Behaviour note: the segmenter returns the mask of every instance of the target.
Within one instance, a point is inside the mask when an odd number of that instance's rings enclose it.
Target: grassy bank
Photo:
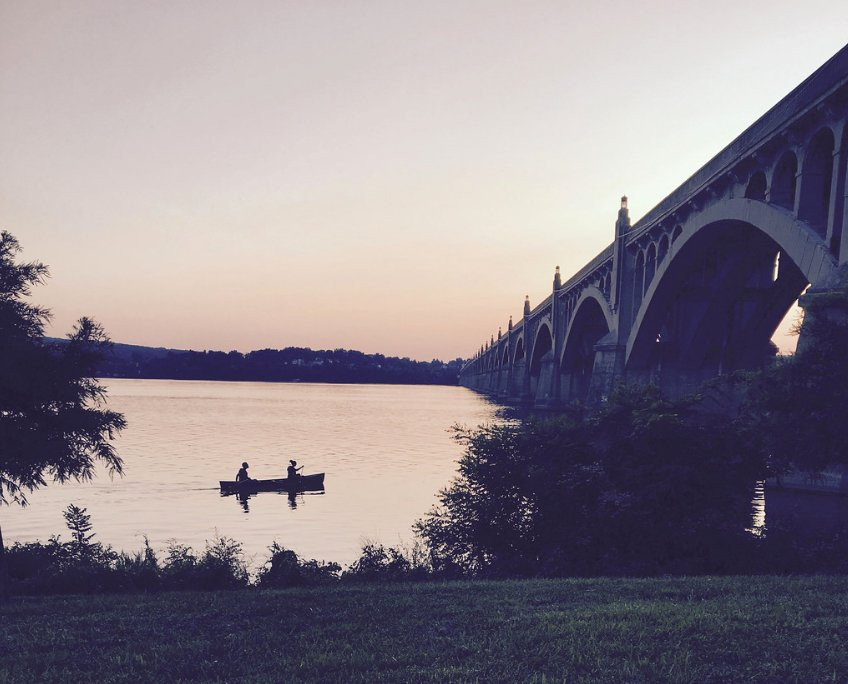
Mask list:
[[[682,681],[848,681],[848,577],[745,577],[626,580],[560,580],[333,587],[329,589],[177,593],[146,595],[19,598],[0,608],[0,681],[274,680],[301,681]]]

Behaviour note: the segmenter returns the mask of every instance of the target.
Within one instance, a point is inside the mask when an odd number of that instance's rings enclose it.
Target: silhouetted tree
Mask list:
[[[577,415],[458,431],[457,438],[466,446],[457,479],[439,495],[440,504],[415,526],[432,553],[434,569],[439,573],[454,565],[467,573],[500,576],[724,572],[734,569],[734,545],[745,543],[744,529],[750,524],[753,487],[765,470],[759,452],[750,449],[734,421],[702,412],[694,400],[675,402],[665,400],[655,388],[623,387],[616,391],[601,411],[585,417]]]
[[[758,435],[763,442],[762,450],[768,453],[773,471],[779,473],[792,468],[813,472],[834,464],[848,464],[848,448],[845,437],[845,427],[848,423],[848,322],[816,311],[817,303],[809,302],[802,330],[806,344],[792,357],[781,359],[771,368],[753,378],[746,413],[752,434]],[[848,292],[830,293],[826,297],[848,309]]]
[[[0,235],[0,504],[27,504],[26,495],[51,480],[59,481],[91,479],[96,461],[102,462],[110,473],[121,473],[123,463],[110,442],[117,432],[125,427],[122,414],[105,409],[105,391],[95,377],[96,370],[110,343],[102,327],[87,317],[80,319],[64,344],[53,344],[44,339],[44,327],[50,316],[48,309],[27,302],[32,286],[43,283],[48,274],[46,266],[38,262],[16,263],[15,258],[20,251],[19,242],[5,230]],[[5,549],[0,531],[0,597],[6,593]]]
[[[71,503],[63,513],[67,526],[71,533],[72,540],[70,543],[70,548],[75,557],[81,559],[85,559],[91,556],[92,542],[95,535],[92,531],[92,524],[87,509],[79,507]]]

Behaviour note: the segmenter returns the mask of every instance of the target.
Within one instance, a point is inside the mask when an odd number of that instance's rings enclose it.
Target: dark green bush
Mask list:
[[[429,566],[424,557],[424,553],[419,544],[413,545],[410,550],[394,547],[386,547],[381,544],[371,542],[363,545],[359,558],[350,565],[341,575],[343,581],[360,582],[418,581],[431,578],[432,574]]]
[[[466,446],[458,478],[440,494],[440,505],[415,526],[432,553],[434,570],[458,566],[467,574],[489,577],[730,572],[737,568],[738,547],[748,545],[752,495],[755,481],[763,476],[765,465],[759,451],[750,448],[732,420],[704,412],[695,400],[668,402],[653,388],[620,387],[602,410],[585,418],[566,416],[511,425],[484,426],[475,430],[457,429],[457,439]]]
[[[338,579],[341,568],[337,563],[325,563],[314,560],[301,560],[295,552],[281,546],[275,541],[270,548],[271,556],[258,573],[256,584],[261,588],[283,588],[299,586],[310,586],[333,583]]]
[[[204,554],[200,557],[195,556],[191,548],[173,541],[169,542],[166,550],[167,554],[161,570],[161,584],[164,589],[231,589],[243,587],[248,584],[248,573],[243,557],[242,545],[234,540],[222,536],[207,544]]]

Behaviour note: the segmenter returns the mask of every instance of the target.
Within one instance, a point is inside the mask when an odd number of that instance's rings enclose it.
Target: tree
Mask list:
[[[72,541],[69,543],[69,547],[74,557],[80,560],[86,560],[92,558],[95,545],[92,541],[95,535],[92,531],[92,524],[87,509],[79,507],[71,503],[63,513],[68,528],[71,532]]]
[[[768,453],[772,471],[778,474],[795,468],[807,472],[817,472],[835,464],[848,464],[848,448],[845,437],[845,427],[848,422],[848,322],[844,316],[835,316],[819,309],[827,305],[842,311],[848,310],[848,290],[816,295],[806,304],[803,331],[806,343],[793,356],[781,359],[772,367],[754,378],[749,394],[746,414],[751,433],[759,436],[763,443],[762,450]]]
[[[0,504],[27,504],[27,495],[49,481],[86,480],[93,477],[96,463],[102,463],[110,474],[122,473],[122,461],[110,441],[126,426],[123,415],[105,408],[106,391],[95,377],[97,367],[111,343],[101,326],[89,318],[80,318],[65,343],[52,343],[44,337],[44,327],[50,317],[49,309],[27,302],[34,285],[42,284],[49,274],[46,266],[38,262],[16,263],[15,259],[21,249],[17,240],[5,230],[0,235]],[[0,529],[0,597],[6,593],[5,550]]]
[[[469,574],[494,576],[632,574],[724,572],[736,568],[735,550],[746,543],[745,528],[750,525],[754,482],[763,477],[764,465],[760,453],[751,449],[735,421],[703,411],[699,397],[675,402],[664,399],[656,388],[620,387],[601,410],[594,413],[458,431],[457,438],[466,447],[456,480],[439,495],[439,504],[415,527],[431,551],[434,569],[445,572],[452,565]]]

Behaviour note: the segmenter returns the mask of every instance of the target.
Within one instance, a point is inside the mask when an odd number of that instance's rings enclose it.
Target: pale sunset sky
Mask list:
[[[525,293],[534,305],[548,293],[556,264],[567,278],[612,241],[619,197],[628,194],[632,220],[637,220],[848,41],[848,4],[845,0],[668,2],[472,1],[87,1],[0,0],[0,226],[19,238],[26,258],[47,262],[53,276],[35,298],[55,312],[49,334],[62,336],[81,314],[98,318],[115,341],[155,346],[246,351],[266,347],[350,348],[427,360],[469,355],[511,315],[519,318]]]

